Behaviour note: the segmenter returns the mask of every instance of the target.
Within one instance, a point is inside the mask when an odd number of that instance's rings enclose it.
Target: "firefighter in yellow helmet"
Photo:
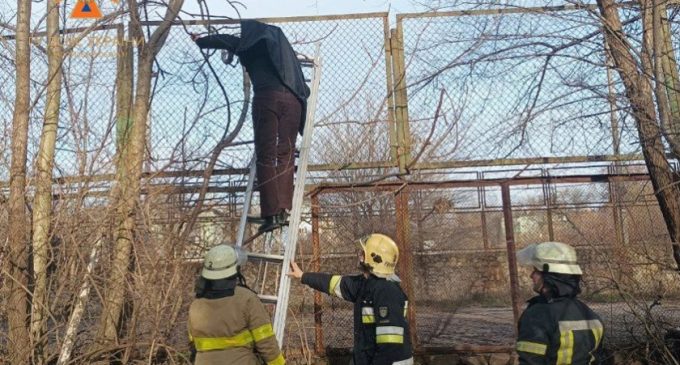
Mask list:
[[[569,245],[557,241],[530,245],[516,253],[519,264],[534,267],[531,276],[534,291],[539,294],[530,300],[528,306],[521,316],[518,326],[518,338],[516,346],[521,365],[542,365],[569,364],[578,365],[599,364],[603,331],[603,325],[598,315],[585,304],[576,298],[580,291],[581,269],[577,262],[576,251]]]
[[[256,294],[246,286],[245,281],[240,272],[240,266],[245,263],[248,256],[228,245],[218,245],[209,250],[205,255],[203,267],[196,285],[196,299],[190,304],[188,325],[189,337],[195,357],[194,365],[258,365],[264,363],[271,365],[284,365],[285,361],[275,338],[269,314]]]
[[[413,359],[408,326],[406,320],[407,298],[400,286],[400,281],[395,272],[399,254],[397,246],[391,238],[382,234],[373,234],[358,240],[361,249],[359,263],[362,273],[358,275],[343,276],[320,273],[302,272],[295,262],[291,262],[291,270],[288,275],[317,290],[346,300],[354,303],[354,336],[353,365],[413,365]]]

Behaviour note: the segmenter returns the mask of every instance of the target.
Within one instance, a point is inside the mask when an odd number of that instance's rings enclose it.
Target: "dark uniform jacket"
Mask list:
[[[517,345],[516,349],[520,359],[520,365],[571,365],[599,364],[601,359],[599,354],[603,335],[603,325],[598,315],[591,310],[588,306],[574,297],[563,297],[548,299],[542,296],[536,296],[529,301],[529,305],[520,318]]]
[[[200,38],[196,43],[202,48],[209,48],[226,49],[237,54],[251,77],[256,92],[261,83],[271,86],[276,83],[282,84],[295,95],[302,105],[301,119],[299,127],[300,134],[303,130],[306,118],[306,103],[311,91],[306,84],[302,70],[296,54],[282,30],[278,27],[253,20],[242,20],[241,25],[241,38],[225,34],[218,34]],[[274,79],[269,75],[276,75],[278,80]]]
[[[367,278],[363,275],[347,276],[332,275],[323,273],[304,273],[301,282],[315,289],[341,298],[354,303],[354,339],[353,360],[355,365],[409,365],[413,364],[409,330],[406,320],[407,298],[400,286],[397,282],[376,277],[372,275]]]
[[[282,355],[275,337],[268,312],[256,294],[249,289],[236,285],[231,295],[196,299],[190,304],[188,326],[190,340],[197,351],[195,365],[260,365],[263,359],[268,365],[284,365],[285,361]]]

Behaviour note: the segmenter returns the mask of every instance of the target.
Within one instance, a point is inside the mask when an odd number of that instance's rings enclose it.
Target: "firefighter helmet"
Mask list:
[[[538,270],[544,272],[572,275],[582,275],[582,271],[577,261],[577,255],[575,249],[569,245],[559,242],[544,242],[537,244],[532,244],[519,251],[517,255],[518,262],[523,265],[532,266]]]
[[[374,275],[387,278],[394,275],[396,264],[398,260],[399,252],[397,245],[390,237],[382,234],[371,234],[359,240],[359,243],[363,251],[364,257],[364,263]]]
[[[205,255],[201,276],[210,280],[217,280],[231,277],[237,274],[237,268],[245,263],[247,256],[244,252],[229,245],[225,244],[220,244],[210,249]]]

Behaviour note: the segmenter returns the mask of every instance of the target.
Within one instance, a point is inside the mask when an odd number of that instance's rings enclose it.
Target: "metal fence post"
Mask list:
[[[510,279],[511,298],[512,300],[513,314],[516,324],[519,319],[521,302],[519,296],[519,290],[518,271],[516,257],[516,250],[514,236],[514,230],[512,212],[512,206],[510,194],[510,188],[508,184],[501,184],[503,211],[508,260],[508,264]]]
[[[392,61],[394,56],[391,43],[392,41],[389,25],[389,19],[387,15],[383,19],[384,36],[385,58],[387,97],[387,116],[390,151],[390,160],[396,166],[398,166],[398,143],[396,134],[395,111],[395,99],[394,97],[395,91],[393,75],[393,63]]]
[[[613,174],[617,175],[622,173],[622,168],[620,159],[620,147],[619,124],[617,116],[616,91],[614,84],[613,70],[615,66],[611,57],[608,43],[604,41],[605,51],[606,69],[608,85],[608,100],[610,107],[610,125],[611,129],[613,153],[617,158],[613,164]],[[612,203],[613,217],[615,227],[616,239],[616,243],[620,245],[625,244],[624,227],[624,216],[621,201],[624,194],[624,189],[619,181],[613,181],[608,184],[609,188],[610,199]]]
[[[552,202],[552,194],[549,177],[549,173],[546,169],[542,169],[542,176],[546,177],[547,181],[543,182],[542,187],[546,209],[548,229],[548,233],[549,241],[554,241],[554,226]]]
[[[481,225],[483,244],[484,249],[487,250],[490,248],[488,233],[487,222],[486,209],[486,200],[485,187],[480,185],[477,188],[479,204],[480,204],[480,211]],[[483,172],[477,172],[477,179],[478,181],[483,179]]]
[[[395,97],[396,138],[398,143],[397,152],[400,173],[405,173],[411,161],[411,140],[408,113],[408,100],[406,86],[406,80],[404,52],[403,45],[403,32],[401,19],[397,18],[397,28],[391,30],[391,48],[393,60],[393,74],[395,85],[394,89]]]
[[[415,296],[414,292],[413,255],[412,244],[410,236],[410,221],[408,204],[409,202],[409,193],[406,186],[397,191],[395,198],[396,218],[396,242],[400,250],[400,257],[398,263],[398,273],[402,281],[402,285],[405,292],[409,299],[407,315],[412,345],[414,349],[418,347],[416,328]]]
[[[320,258],[321,256],[319,230],[319,202],[318,193],[314,193],[311,197],[311,208],[312,230],[312,271],[317,272],[321,272]],[[318,291],[314,291],[314,313],[315,335],[315,352],[317,356],[325,356],[325,350],[323,340],[322,304],[323,304],[322,294]]]

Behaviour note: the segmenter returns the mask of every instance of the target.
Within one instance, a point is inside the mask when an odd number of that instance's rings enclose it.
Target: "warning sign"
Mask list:
[[[101,18],[102,14],[99,8],[96,4],[94,0],[78,0],[71,14],[71,18],[78,19],[92,19]]]

